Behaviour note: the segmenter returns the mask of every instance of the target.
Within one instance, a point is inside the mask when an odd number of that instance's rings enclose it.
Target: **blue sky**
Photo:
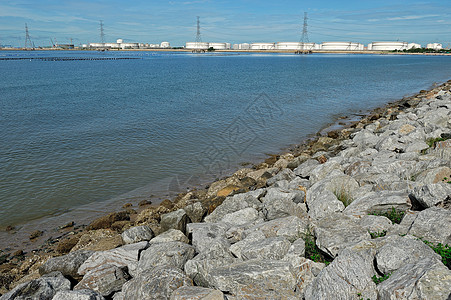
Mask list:
[[[24,24],[28,23],[31,38],[36,45],[50,46],[50,38],[55,39],[60,43],[68,43],[71,37],[75,44],[100,41],[99,20],[103,20],[106,40],[113,43],[118,37],[130,42],[158,43],[168,41],[174,46],[181,46],[187,41],[194,41],[196,31],[196,15],[201,17],[202,40],[209,42],[270,42],[287,41],[298,42],[301,35],[304,11],[308,12],[309,38],[311,42],[336,41],[353,41],[367,43],[374,41],[388,41],[397,40],[420,43],[439,42],[447,46],[451,41],[451,6],[448,1],[383,0],[375,1],[320,1],[261,0],[223,1],[195,0],[147,1],[91,0],[70,1],[66,0],[0,0],[0,43],[4,45],[23,46],[25,38]]]

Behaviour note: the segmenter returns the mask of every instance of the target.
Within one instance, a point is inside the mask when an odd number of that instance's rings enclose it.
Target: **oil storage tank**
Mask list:
[[[275,49],[275,43],[253,43],[251,44],[250,45],[250,49],[253,50],[271,50]]]
[[[359,43],[351,42],[323,42],[321,45],[321,50],[338,51],[359,51],[364,50],[364,45]]]
[[[227,44],[225,43],[208,43],[208,48],[212,48],[216,50],[226,50],[227,48]]]
[[[408,43],[406,42],[395,41],[393,42],[374,42],[368,45],[368,50],[377,51],[386,51],[403,50],[408,49]]]
[[[207,50],[209,47],[209,43],[205,42],[188,42],[185,44],[185,48],[188,49],[194,49]]]

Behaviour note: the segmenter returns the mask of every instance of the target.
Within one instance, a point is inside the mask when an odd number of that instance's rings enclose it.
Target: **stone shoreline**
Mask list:
[[[290,149],[289,153],[272,156],[256,166],[239,170],[231,176],[213,183],[207,188],[180,194],[174,201],[165,200],[157,207],[147,207],[138,213],[130,207],[97,219],[87,226],[75,229],[71,223],[60,230],[60,238],[51,240],[33,253],[16,252],[3,255],[0,266],[1,300],[34,297],[42,299],[352,299],[447,299],[451,291],[451,272],[431,246],[451,243],[451,141],[451,80],[442,85],[372,111],[369,115],[345,128],[333,131]]]

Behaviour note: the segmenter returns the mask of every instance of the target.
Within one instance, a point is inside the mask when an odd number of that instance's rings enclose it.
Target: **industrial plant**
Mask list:
[[[82,47],[84,49],[113,49],[117,50],[134,49],[167,49],[171,48],[171,47],[169,42],[162,42],[159,44],[140,43],[134,42],[131,43],[129,42],[124,43],[123,39],[117,39],[116,43],[95,43],[83,44]]]

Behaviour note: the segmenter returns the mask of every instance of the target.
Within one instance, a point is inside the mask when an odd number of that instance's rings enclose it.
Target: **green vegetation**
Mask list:
[[[396,210],[393,206],[389,212],[381,212],[373,213],[373,215],[380,216],[384,216],[391,220],[393,224],[400,224],[405,214],[405,211],[402,211]]]
[[[339,200],[343,203],[345,207],[349,206],[353,201],[353,199],[349,193],[343,188],[342,189],[334,191],[334,194],[337,198]]]
[[[438,254],[442,257],[442,261],[444,265],[446,265],[450,270],[451,268],[451,248],[448,244],[444,245],[440,243],[436,244],[435,244],[423,239],[421,239],[421,240]]]
[[[207,51],[209,52],[213,52],[216,50],[212,47],[209,47]]]
[[[450,50],[446,49],[434,50],[436,49],[426,48],[412,48],[412,49],[405,50],[407,49],[401,51],[397,50],[390,51],[392,52],[396,52],[411,53],[450,53]]]
[[[443,180],[443,182],[445,182],[449,184],[451,184],[451,180],[447,180],[449,179],[446,177],[444,177]]]
[[[327,266],[332,260],[332,259],[322,252],[317,246],[314,238],[311,234],[307,234],[305,238],[304,237],[305,245],[305,257],[315,262],[321,262],[326,264]]]
[[[381,277],[379,277],[376,275],[375,274],[372,278],[373,281],[376,285],[384,281],[390,277],[391,275],[391,273],[389,273]]]
[[[378,232],[372,232],[368,231],[372,239],[376,239],[377,238],[386,236],[387,231],[385,230]]]
[[[440,138],[431,138],[426,141],[426,142],[430,148],[434,147],[436,142],[444,141],[448,140],[447,139],[439,137]]]

